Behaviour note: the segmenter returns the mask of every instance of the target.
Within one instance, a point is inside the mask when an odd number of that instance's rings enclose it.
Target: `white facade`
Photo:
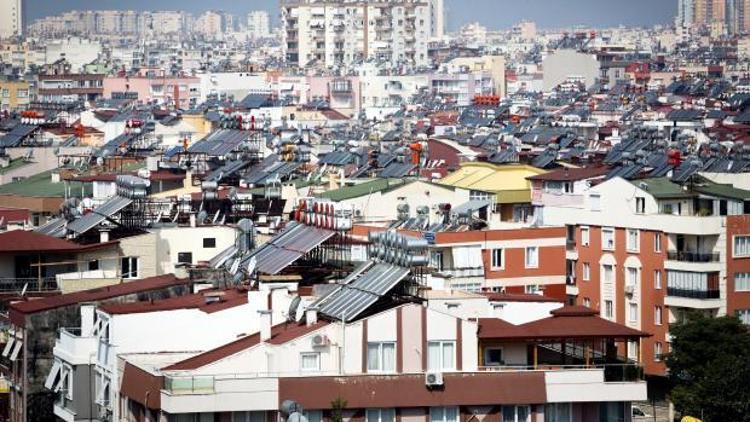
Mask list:
[[[23,35],[24,15],[24,9],[23,0],[0,0],[0,38],[8,38]]]
[[[302,67],[311,62],[328,67],[346,66],[368,59],[374,59],[391,67],[410,66],[423,66],[428,65],[427,44],[433,33],[433,3],[419,3],[405,0],[383,3],[364,3],[346,0],[319,2],[307,0],[302,2],[282,2],[281,18],[282,28],[282,46],[287,62]]]
[[[271,36],[270,19],[268,12],[264,11],[253,11],[247,14],[247,30],[252,39],[266,38]]]
[[[596,82],[596,78],[599,76],[600,66],[595,56],[591,54],[581,53],[574,50],[558,50],[545,57],[542,64],[544,75],[543,77],[544,81],[543,85],[545,91],[551,91],[553,88],[569,79],[580,79],[584,81],[586,88],[591,87]]]
[[[270,94],[269,85],[265,74],[252,73],[248,72],[224,72],[220,73],[205,73],[196,75],[200,80],[200,102],[205,102],[209,96],[233,96],[236,101],[240,101],[249,94]]]
[[[46,44],[46,50],[45,63],[50,64],[64,58],[71,66],[73,72],[78,72],[83,66],[92,62],[98,58],[102,51],[102,47],[99,42],[75,37],[68,38],[50,41]]]

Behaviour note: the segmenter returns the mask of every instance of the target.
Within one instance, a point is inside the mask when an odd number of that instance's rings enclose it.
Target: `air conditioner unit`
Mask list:
[[[635,287],[634,285],[626,284],[624,288],[625,292],[625,294],[632,296],[633,295],[635,291]]]
[[[317,334],[312,337],[311,341],[312,347],[324,347],[330,344],[330,340],[329,339],[326,335],[321,334]]]
[[[427,372],[425,376],[425,385],[428,387],[434,387],[443,386],[444,381],[443,378],[443,374],[440,372]]]

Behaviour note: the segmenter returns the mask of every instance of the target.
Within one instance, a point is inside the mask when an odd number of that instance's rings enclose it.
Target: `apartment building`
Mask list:
[[[136,75],[130,76],[110,76],[103,79],[103,94],[105,98],[112,98],[113,93],[136,93],[139,103],[153,103],[181,109],[188,109],[196,104],[200,97],[200,87],[201,81],[198,77],[186,76],[171,76],[161,71],[155,72],[143,71]]]
[[[42,101],[64,103],[83,101],[92,101],[102,97],[104,90],[103,82],[106,76],[102,74],[49,74],[47,75],[38,75],[37,93],[38,99]]]
[[[12,111],[26,109],[30,102],[32,96],[31,89],[31,85],[26,81],[15,79],[6,79],[0,78],[0,110],[8,110]]]
[[[580,184],[568,181],[534,184],[541,198],[552,195],[559,196],[557,201],[542,204],[542,224],[568,225],[568,263],[570,282],[568,292],[575,303],[598,310],[602,317],[654,334],[642,343],[640,352],[631,344],[628,349],[629,357],[641,352],[647,373],[663,376],[665,369],[661,356],[668,351],[669,336],[668,324],[682,319],[685,310],[698,310],[717,317],[732,312],[742,315],[747,303],[745,278],[747,269],[745,245],[750,228],[746,217],[750,192],[709,181],[697,175],[692,180],[679,183],[666,178],[641,179],[631,182],[616,177],[590,188],[576,189],[587,185],[582,178]]]
[[[326,1],[322,2],[306,0],[282,2],[281,9],[282,45],[287,63],[301,67],[314,63],[323,67],[347,66],[370,59],[374,59],[392,67],[416,67],[428,65],[427,43],[433,34],[433,22],[442,10],[442,0],[417,1],[403,0],[392,2],[360,2],[345,0]]]
[[[5,38],[9,38],[23,35],[24,31],[25,17],[25,0],[0,0],[0,39]]]
[[[265,11],[253,11],[248,13],[247,18],[247,30],[251,38],[256,39],[266,38],[272,35],[271,34],[270,15]]]

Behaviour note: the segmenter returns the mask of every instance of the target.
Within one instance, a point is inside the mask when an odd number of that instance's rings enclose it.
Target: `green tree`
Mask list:
[[[331,402],[331,422],[343,422],[344,418],[343,417],[343,412],[347,406],[347,401],[340,397],[338,397]]]
[[[703,414],[704,422],[743,421],[750,421],[750,331],[735,317],[710,318],[698,312],[689,314],[684,322],[669,327],[672,336],[671,349],[666,361],[672,386],[670,397],[678,411],[685,415],[699,417]]]

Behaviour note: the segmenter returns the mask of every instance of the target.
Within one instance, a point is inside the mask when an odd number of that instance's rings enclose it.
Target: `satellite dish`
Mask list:
[[[292,300],[289,306],[288,314],[287,315],[287,319],[289,322],[293,322],[297,320],[297,316],[299,307],[301,300],[300,296],[295,296]]]

